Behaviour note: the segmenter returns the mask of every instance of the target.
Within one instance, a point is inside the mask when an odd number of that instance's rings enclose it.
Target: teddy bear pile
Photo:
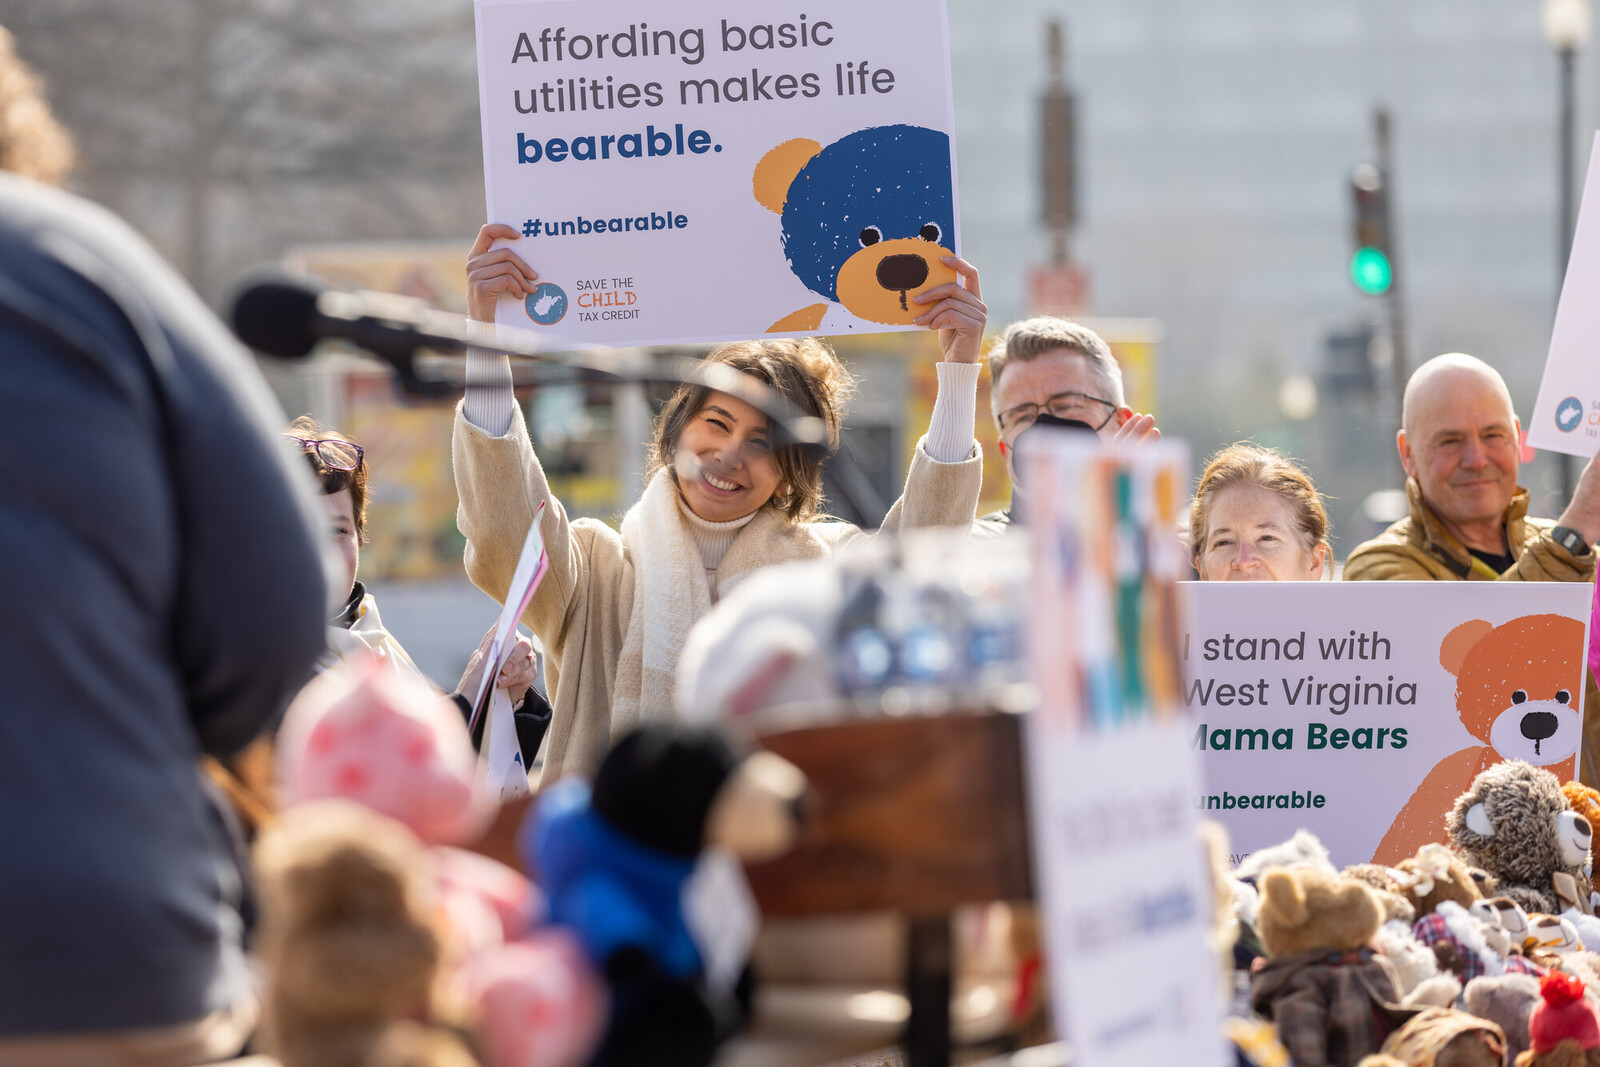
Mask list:
[[[1217,919],[1235,992],[1228,1026],[1242,1063],[1310,1067],[1489,1067],[1600,1063],[1600,900],[1591,881],[1591,819],[1600,818],[1600,793],[1523,762],[1509,760],[1483,770],[1445,814],[1446,840],[1428,843],[1393,866],[1367,863],[1336,870],[1325,847],[1308,831],[1246,857],[1229,871],[1216,844],[1211,849],[1224,906]]]
[[[621,738],[590,783],[573,781],[548,790],[522,831],[529,874],[459,847],[480,837],[495,813],[460,715],[448,701],[387,671],[358,669],[324,675],[304,690],[287,712],[276,743],[278,810],[255,843],[254,864],[262,912],[253,947],[262,971],[263,1022],[256,1046],[286,1067],[607,1067],[624,1064],[703,1067],[748,1012],[748,948],[756,917],[752,903],[740,923],[738,859],[773,857],[794,841],[805,781],[798,769],[769,753],[745,754],[716,731],[656,723]],[[723,867],[700,861],[713,848]]]

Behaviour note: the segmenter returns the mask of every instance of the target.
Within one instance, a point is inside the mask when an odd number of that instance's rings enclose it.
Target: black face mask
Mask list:
[[[1025,441],[1036,428],[1045,426],[1068,430],[1086,432],[1092,434],[1096,433],[1095,428],[1083,421],[1074,419],[1063,419],[1046,412],[1040,412],[1030,426],[1019,434],[1012,445],[1013,451],[1019,454],[1025,445]],[[1021,493],[1022,486],[1014,479],[1013,484],[1014,493]]]

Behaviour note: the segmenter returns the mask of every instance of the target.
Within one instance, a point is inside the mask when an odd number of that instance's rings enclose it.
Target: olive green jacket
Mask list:
[[[1496,580],[1489,567],[1474,563],[1474,558],[1423,501],[1418,483],[1413,477],[1406,482],[1411,513],[1374,538],[1356,547],[1345,562],[1344,580]],[[1527,518],[1529,492],[1519,486],[1504,514],[1508,548],[1515,561],[1497,580],[1592,582],[1595,576],[1595,552],[1578,558],[1549,537],[1554,520]]]

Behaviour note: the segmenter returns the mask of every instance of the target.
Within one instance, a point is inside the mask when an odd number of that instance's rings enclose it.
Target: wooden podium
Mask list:
[[[799,847],[777,860],[748,869],[750,883],[765,916],[808,916],[892,909],[908,917],[906,992],[911,1008],[904,1039],[908,1067],[945,1067],[950,1059],[951,911],[961,904],[1029,900],[1033,895],[1019,717],[1003,711],[855,721],[772,734],[761,739],[766,747],[801,767],[810,780],[816,804]]]
[[[1033,897],[1019,716],[1003,711],[857,720],[775,733],[762,737],[764,746],[798,765],[810,779],[814,804],[799,847],[777,860],[748,869],[750,884],[765,915],[797,917],[891,909],[908,917],[906,992],[911,1008],[904,1039],[908,1067],[946,1067],[950,1058],[951,911],[961,904],[1027,900]],[[514,838],[530,802],[524,799],[505,806],[478,850],[521,869]]]

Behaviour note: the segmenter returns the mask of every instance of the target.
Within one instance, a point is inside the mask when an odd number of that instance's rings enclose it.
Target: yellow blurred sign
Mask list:
[[[438,309],[466,314],[465,258],[471,242],[443,242],[384,242],[327,244],[293,249],[284,258],[285,267],[316,276],[333,288],[392,293],[423,300]]]

